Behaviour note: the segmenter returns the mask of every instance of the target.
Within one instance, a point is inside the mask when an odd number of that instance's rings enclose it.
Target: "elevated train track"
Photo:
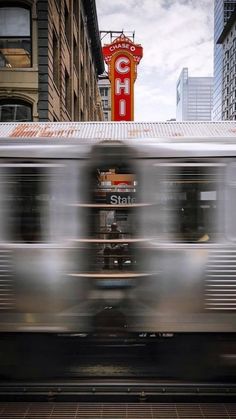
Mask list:
[[[123,382],[103,380],[86,380],[79,382],[25,383],[0,383],[0,419],[38,419],[83,419],[87,418],[132,419],[181,419],[206,418],[235,419],[236,415],[236,405],[235,401],[236,389],[236,384],[188,383],[176,383],[141,381],[127,381]]]
[[[9,401],[18,401],[73,402],[89,402],[94,403],[113,402],[134,403],[140,402],[144,403],[159,402],[215,402],[234,402],[236,394],[236,383],[216,383],[210,382],[206,383],[171,381],[162,382],[157,380],[122,380],[115,379],[111,380],[105,379],[101,380],[95,379],[89,379],[69,381],[21,382],[0,382],[0,402]]]
[[[150,404],[130,403],[98,403],[94,404],[86,403],[36,403],[0,403],[0,418],[5,419],[9,418],[14,419],[30,419],[34,418],[43,419],[83,419],[87,418],[114,419],[184,419],[184,418],[207,419],[217,418],[222,419],[234,419],[236,416],[236,408],[235,404],[227,403],[206,404],[200,403],[191,403],[187,404],[177,403],[154,403]]]

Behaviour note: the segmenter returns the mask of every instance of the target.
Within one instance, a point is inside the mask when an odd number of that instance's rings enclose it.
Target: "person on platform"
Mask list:
[[[107,246],[105,247],[104,252],[104,269],[109,269],[111,264],[111,260],[113,261],[113,257],[117,257],[118,263],[118,268],[122,270],[123,258],[122,259],[123,252],[123,248],[122,244],[116,242],[116,240],[122,239],[122,234],[121,230],[119,230],[117,225],[114,221],[111,225],[111,229],[108,233],[108,239],[110,240],[114,240],[114,242],[112,242]],[[112,266],[110,267],[113,267],[113,263]]]

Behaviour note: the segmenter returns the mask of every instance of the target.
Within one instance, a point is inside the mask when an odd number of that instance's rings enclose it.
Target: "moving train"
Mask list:
[[[89,333],[96,331],[115,331],[140,333],[217,332],[236,332],[236,122],[106,123],[76,123],[5,123],[0,126],[0,332],[13,332]]]

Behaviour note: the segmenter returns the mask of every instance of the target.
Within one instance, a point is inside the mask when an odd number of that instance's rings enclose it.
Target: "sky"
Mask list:
[[[183,67],[188,67],[190,77],[199,76],[213,76],[213,14],[214,0],[96,0],[99,27],[101,31],[120,30],[135,32],[135,43],[140,43],[143,47],[143,57],[138,67],[138,74],[134,90],[134,105],[135,121],[164,121],[176,117],[176,83]],[[111,37],[107,36],[103,42],[109,43]]]

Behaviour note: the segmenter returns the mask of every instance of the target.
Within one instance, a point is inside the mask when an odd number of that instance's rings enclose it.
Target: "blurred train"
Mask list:
[[[212,332],[236,332],[236,122],[204,123],[131,123],[14,123],[0,124],[0,332],[23,332],[87,333],[101,330],[143,333]]]

